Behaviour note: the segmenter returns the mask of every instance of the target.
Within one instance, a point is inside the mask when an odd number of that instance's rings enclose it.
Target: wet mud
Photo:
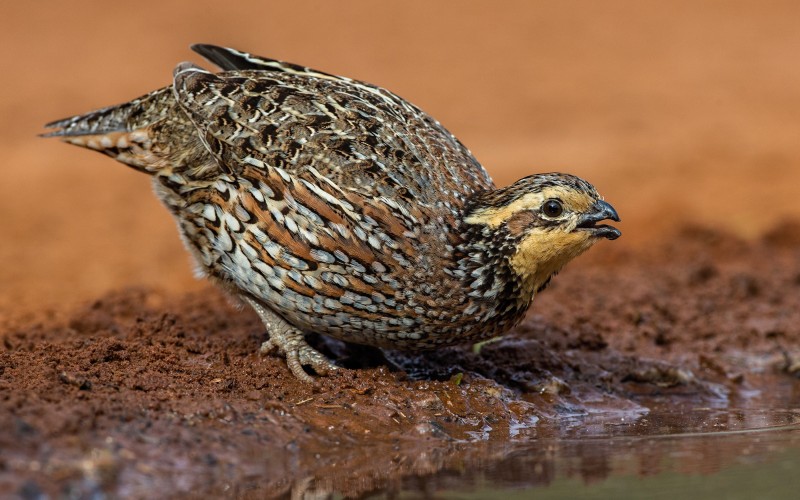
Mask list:
[[[156,490],[173,496],[187,493],[274,495],[312,491],[358,496],[402,489],[431,475],[433,489],[444,487],[443,470],[474,470],[477,475],[500,469],[521,444],[540,443],[524,462],[545,476],[563,447],[591,446],[591,438],[732,430],[747,425],[721,410],[733,408],[745,413],[781,405],[789,410],[798,400],[796,379],[800,368],[800,224],[786,221],[754,242],[695,226],[680,230],[649,251],[607,250],[586,257],[557,277],[520,326],[494,342],[421,353],[369,350],[319,338],[315,344],[345,367],[311,387],[294,379],[281,359],[256,353],[266,334],[253,312],[239,309],[217,291],[173,295],[146,288],[124,288],[83,305],[64,318],[9,325],[0,354],[0,487],[6,491],[66,494],[101,492],[140,496]],[[582,451],[581,460],[569,474],[588,480],[600,479],[611,470]],[[645,472],[657,451],[647,446],[633,455]],[[527,473],[518,478],[532,485],[536,478]],[[736,457],[719,452],[720,462]],[[706,412],[694,420],[684,413]],[[777,424],[793,423],[793,413]]]

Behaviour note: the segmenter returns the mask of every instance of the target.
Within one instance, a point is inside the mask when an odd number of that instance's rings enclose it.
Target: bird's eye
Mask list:
[[[563,207],[560,201],[554,199],[550,199],[545,202],[542,207],[542,212],[548,217],[554,218],[560,216],[563,212]]]

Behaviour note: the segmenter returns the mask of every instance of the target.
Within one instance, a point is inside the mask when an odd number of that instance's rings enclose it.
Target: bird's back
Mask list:
[[[411,207],[428,207],[438,213],[458,213],[466,197],[475,191],[493,188],[491,179],[466,148],[437,122],[415,107],[387,91],[348,80],[305,73],[269,72],[250,70],[213,74],[192,68],[177,74],[175,85],[178,103],[198,129],[209,150],[223,168],[234,173],[244,163],[261,168],[279,168],[291,175],[316,183],[321,176],[341,189],[376,199],[387,199]]]
[[[135,167],[153,171],[176,161],[176,157],[198,146],[206,151],[196,151],[193,156],[211,153],[220,168],[217,173],[236,173],[242,164],[280,168],[291,175],[317,183],[320,175],[340,188],[375,198],[386,198],[402,204],[429,207],[439,214],[444,209],[457,213],[469,193],[495,188],[490,177],[468,150],[436,120],[408,102],[381,87],[291,64],[213,46],[199,45],[193,48],[227,71],[214,74],[185,63],[176,72],[173,85],[158,90],[130,102],[48,124],[59,129],[46,135],[65,137],[69,142],[96,149]],[[118,137],[127,134],[149,151],[144,155],[120,154]]]
[[[259,80],[258,84],[248,84],[267,91],[255,102],[251,95],[244,98],[237,96],[230,99],[250,108],[266,105],[255,120],[262,132],[279,131],[282,139],[261,149],[283,164],[289,159],[288,171],[300,174],[304,167],[311,166],[340,185],[370,195],[401,197],[405,193],[417,203],[436,204],[451,195],[461,198],[461,193],[494,188],[491,178],[468,150],[437,121],[414,105],[385,89],[371,84],[297,65],[216,46],[197,44],[193,49],[227,72],[219,76]],[[223,94],[234,89],[224,85],[215,89]],[[252,90],[241,89],[242,93],[252,94]],[[299,154],[293,162],[293,154],[296,150]]]

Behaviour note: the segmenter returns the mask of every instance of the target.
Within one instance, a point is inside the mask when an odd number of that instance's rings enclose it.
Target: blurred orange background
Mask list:
[[[568,171],[590,180],[623,217],[623,238],[613,244],[636,248],[656,241],[680,224],[705,224],[752,238],[789,216],[800,217],[800,28],[800,2],[786,1],[517,1],[293,2],[235,1],[104,2],[75,0],[68,2],[2,2],[0,13],[4,76],[0,96],[0,160],[3,170],[0,203],[0,315],[60,309],[117,287],[142,284],[174,292],[208,286],[196,281],[171,219],[152,194],[148,178],[98,154],[36,137],[45,122],[123,101],[170,83],[173,66],[186,59],[209,66],[187,48],[191,43],[204,42],[230,46],[382,85],[422,107],[455,133],[475,154],[500,186],[533,172]]]

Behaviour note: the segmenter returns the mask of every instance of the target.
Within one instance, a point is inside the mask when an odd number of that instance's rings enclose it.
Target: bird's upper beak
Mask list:
[[[586,213],[581,215],[575,230],[581,230],[590,231],[594,237],[604,237],[610,240],[613,240],[621,236],[621,232],[614,227],[603,224],[596,223],[603,220],[611,220],[619,222],[620,219],[615,209],[608,203],[602,200],[598,200]]]

